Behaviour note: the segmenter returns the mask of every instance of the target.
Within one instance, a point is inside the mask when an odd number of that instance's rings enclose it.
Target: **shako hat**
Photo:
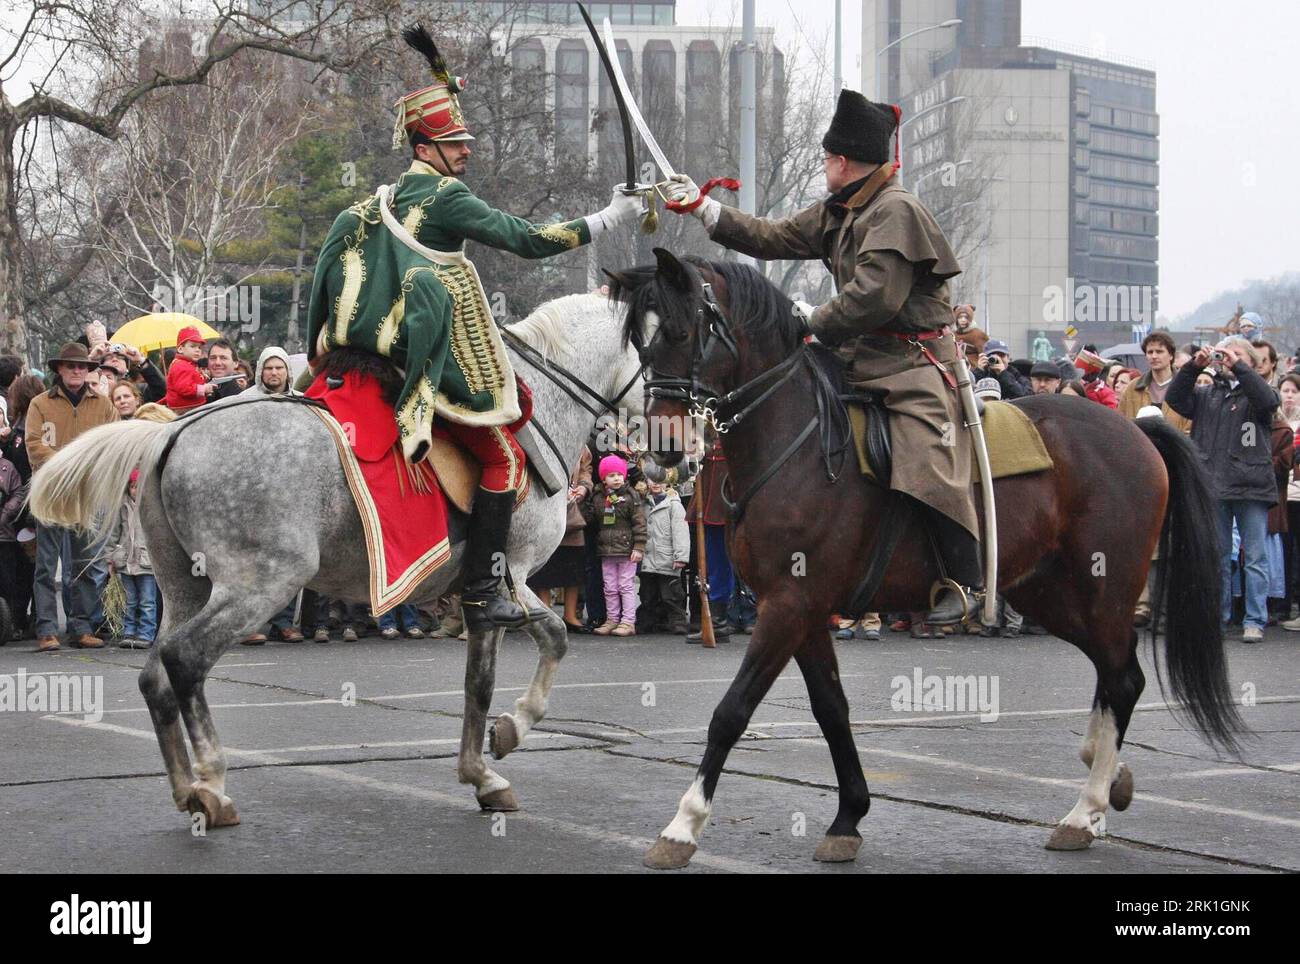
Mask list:
[[[402,35],[406,43],[424,57],[433,75],[433,84],[408,93],[395,104],[396,116],[392,145],[394,150],[401,148],[403,143],[417,133],[433,141],[466,141],[475,139],[467,130],[457,95],[467,87],[465,79],[451,75],[434,41],[424,26],[418,23],[403,30]]]

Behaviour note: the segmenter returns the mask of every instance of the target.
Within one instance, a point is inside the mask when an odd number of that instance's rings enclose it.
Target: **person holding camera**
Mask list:
[[[1281,402],[1277,393],[1255,370],[1256,348],[1246,339],[1236,335],[1220,342],[1215,348],[1203,347],[1174,375],[1164,401],[1177,414],[1192,420],[1191,439],[1200,452],[1218,505],[1217,522],[1222,559],[1221,572],[1222,622],[1230,622],[1232,601],[1233,524],[1238,528],[1245,562],[1245,617],[1243,623],[1243,643],[1261,642],[1268,618],[1267,607],[1268,582],[1267,527],[1269,509],[1278,501],[1278,486],[1274,474],[1271,440],[1273,417]],[[1197,378],[1209,368],[1212,378],[1211,385],[1197,387]]]
[[[1000,399],[1007,400],[1026,396],[1032,393],[1031,385],[1011,366],[1009,348],[1005,342],[995,339],[988,339],[974,361],[972,375],[973,382],[986,378],[996,379],[1000,388]]]

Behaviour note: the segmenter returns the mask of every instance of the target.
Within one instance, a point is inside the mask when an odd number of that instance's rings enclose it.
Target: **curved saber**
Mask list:
[[[637,193],[636,167],[628,104],[625,95],[619,63],[617,57],[612,57],[602,40],[584,4],[580,2],[577,5],[591,35],[606,73],[614,85],[613,90],[621,121],[625,152],[626,170],[625,193]]]
[[[626,109],[658,167],[666,179],[676,178],[676,172],[657,142],[644,119],[629,88],[618,58],[614,57],[608,62],[611,64],[617,99],[621,107],[625,105]],[[606,17],[603,21],[606,44],[611,51],[617,47],[610,20]]]

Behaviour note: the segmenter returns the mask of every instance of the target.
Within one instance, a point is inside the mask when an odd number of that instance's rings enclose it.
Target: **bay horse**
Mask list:
[[[736,571],[758,596],[758,620],[737,674],[712,716],[703,760],[674,817],[645,856],[647,867],[684,867],[696,850],[726,758],[775,679],[793,656],[808,687],[812,710],[831,752],[838,783],[838,810],[814,857],[826,861],[853,861],[862,843],[857,827],[871,801],[855,745],[828,625],[832,613],[855,614],[852,598],[891,513],[908,500],[864,478],[850,453],[848,472],[832,468],[827,422],[842,421],[843,364],[831,350],[807,338],[789,299],[751,267],[729,262],[685,261],[656,248],[657,264],[613,273],[612,295],[628,303],[624,335],[649,368],[647,418],[667,428],[651,435],[655,461],[672,466],[683,456],[680,427],[701,414],[722,427],[730,496],[744,513],[728,526],[728,547]],[[998,590],[1026,617],[1081,649],[1094,665],[1098,680],[1081,758],[1090,771],[1077,803],[1049,836],[1048,849],[1081,850],[1104,831],[1107,805],[1123,811],[1133,795],[1132,774],[1117,756],[1144,682],[1132,618],[1157,543],[1167,564],[1152,601],[1152,626],[1165,612],[1164,659],[1173,693],[1202,737],[1234,752],[1242,726],[1228,689],[1219,614],[1219,559],[1207,480],[1191,442],[1158,418],[1131,421],[1096,403],[1053,394],[1014,400],[1037,428],[1055,467],[995,482],[996,503],[1015,511],[1000,513]],[[890,562],[861,611],[925,611],[939,570],[920,512],[907,512]]]
[[[88,432],[57,452],[34,477],[30,503],[41,522],[102,532],[118,518],[132,469],[140,467],[140,517],[164,604],[162,626],[138,680],[153,722],[178,810],[204,814],[207,827],[232,826],[240,819],[226,788],[226,760],[204,693],[204,681],[224,650],[265,623],[305,586],[331,598],[368,603],[370,571],[363,526],[328,428],[301,403],[265,397],[255,401],[218,403],[198,420],[116,422]],[[609,301],[604,295],[574,295],[548,302],[518,324],[504,328],[516,368],[533,391],[534,413],[563,460],[566,480],[598,419],[620,402],[641,377],[641,365],[609,318]],[[536,481],[513,519],[506,560],[524,607],[538,616],[525,627],[539,648],[537,667],[524,695],[490,727],[489,744],[498,760],[516,748],[543,715],[567,641],[566,623],[527,588],[526,579],[551,556],[566,530],[567,487],[549,498]],[[468,635],[464,718],[458,765],[459,782],[472,784],[481,809],[505,811],[519,808],[511,784],[483,761],[486,718],[494,690],[496,652],[504,629]],[[451,558],[427,577],[406,601],[427,606],[457,587],[467,519],[448,502]],[[639,416],[643,393],[632,392],[625,411]],[[192,767],[182,721],[196,759]],[[272,466],[280,479],[265,477]]]

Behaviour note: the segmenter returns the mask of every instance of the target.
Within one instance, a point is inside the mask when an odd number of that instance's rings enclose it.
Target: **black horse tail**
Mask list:
[[[1204,738],[1239,756],[1238,734],[1247,730],[1233,701],[1227,678],[1221,621],[1221,554],[1215,522],[1217,507],[1193,442],[1162,418],[1146,417],[1135,422],[1160,453],[1169,475],[1169,492],[1166,515],[1159,540],[1160,564],[1151,604],[1153,638],[1164,614],[1165,641],[1164,655],[1175,698],[1181,703]],[[1153,644],[1158,680],[1164,690],[1160,646]]]

